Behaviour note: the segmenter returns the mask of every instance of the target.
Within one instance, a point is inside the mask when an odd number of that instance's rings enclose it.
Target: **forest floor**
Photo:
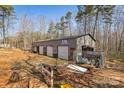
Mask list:
[[[45,56],[39,55],[32,53],[24,51],[17,49],[5,49],[1,48],[0,51],[0,87],[2,88],[11,87],[9,88],[18,87],[48,87],[45,83],[40,81],[33,77],[30,77],[30,83],[28,78],[20,82],[12,83],[13,84],[8,84],[8,80],[9,80],[12,73],[12,69],[11,69],[13,65],[19,62],[23,62],[23,61],[28,59],[30,56],[30,60],[35,63],[40,62],[44,64],[55,65],[64,65],[68,63],[69,63],[69,61],[61,60],[57,60],[57,59]],[[105,63],[105,68],[101,69],[97,69],[92,67],[93,70],[92,75],[93,75],[88,82],[91,80],[97,84],[97,86],[93,86],[94,87],[124,87],[124,63],[119,61],[119,60],[108,59]],[[84,67],[88,67],[86,64]],[[93,87],[92,86],[88,86],[91,87]]]

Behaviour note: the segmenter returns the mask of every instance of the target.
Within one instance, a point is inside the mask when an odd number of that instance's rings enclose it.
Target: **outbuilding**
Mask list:
[[[81,52],[84,51],[94,51],[95,49],[95,39],[89,34],[83,34],[85,35],[74,36],[68,37],[57,39],[52,40],[40,41],[33,42],[32,46],[33,50],[33,52],[35,52],[39,54],[46,55],[52,57],[54,57],[67,60],[73,60],[74,52],[77,51]]]

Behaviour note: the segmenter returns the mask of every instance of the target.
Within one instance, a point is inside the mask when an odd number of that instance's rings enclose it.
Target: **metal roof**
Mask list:
[[[37,42],[45,42],[50,41],[63,40],[70,39],[74,39],[84,36],[88,35],[95,41],[96,41],[92,35],[88,33],[89,34],[84,34],[76,36],[70,36],[61,38],[55,39],[46,40],[34,41]]]

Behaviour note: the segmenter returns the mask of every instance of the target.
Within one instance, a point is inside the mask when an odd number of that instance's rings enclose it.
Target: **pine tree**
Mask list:
[[[1,16],[0,24],[0,28],[2,28],[3,44],[5,44],[5,40],[6,36],[5,37],[7,30],[7,29],[9,22],[8,21],[10,16],[12,16],[14,12],[14,8],[10,5],[0,5],[0,18]]]
[[[71,30],[72,26],[72,11],[71,13],[70,11],[66,13],[65,19],[66,19],[69,30],[69,34],[71,37],[72,33],[72,28]]]
[[[49,25],[48,32],[49,37],[50,39],[54,39],[56,37],[56,33],[55,24],[52,20]]]

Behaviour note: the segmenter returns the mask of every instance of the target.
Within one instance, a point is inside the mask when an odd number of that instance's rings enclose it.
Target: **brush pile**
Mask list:
[[[26,86],[20,86],[18,85],[20,84],[16,84],[19,86],[15,86],[18,87],[43,87],[45,86],[42,86],[42,84],[46,86],[44,87],[61,87],[62,84],[68,84],[72,86],[73,87],[79,87],[77,88],[84,87],[95,87],[95,85],[92,80],[93,74],[92,75],[93,69],[88,68],[88,71],[84,73],[78,73],[75,71],[71,69],[67,68],[67,66],[54,66],[43,64],[36,62],[24,61],[22,62],[18,62],[12,66],[11,71],[12,69],[10,77],[7,83],[7,85],[14,84],[15,84],[19,82],[20,82],[20,83],[25,81]],[[32,85],[32,79],[38,82],[39,86],[34,83],[36,85]]]
[[[11,74],[9,79],[7,83],[7,86],[10,87],[23,87],[30,88],[51,87],[58,88],[62,87],[77,88],[82,88],[86,87],[86,88],[107,87],[123,87],[123,85],[119,85],[121,84],[119,82],[112,79],[108,80],[111,81],[113,82],[109,82],[105,83],[108,79],[106,79],[102,76],[101,78],[100,74],[94,74],[99,71],[90,66],[84,66],[80,65],[80,67],[87,68],[87,71],[83,73],[84,72],[79,72],[69,68],[68,67],[67,65],[63,66],[53,66],[45,64],[41,64],[40,62],[23,61],[24,62],[16,62],[11,69]],[[98,77],[100,80],[98,83]],[[99,83],[99,82],[103,81],[101,82],[103,83]]]

